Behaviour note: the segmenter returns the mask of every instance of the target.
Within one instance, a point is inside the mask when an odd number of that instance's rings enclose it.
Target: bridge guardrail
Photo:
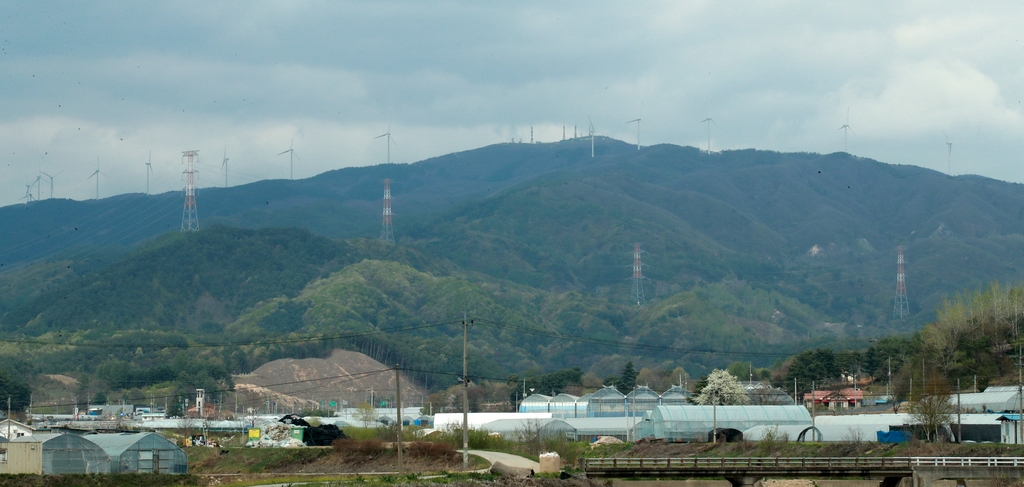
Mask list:
[[[661,458],[587,458],[584,464],[584,469],[603,469],[614,468],[647,469],[683,468],[704,469],[739,468],[746,469],[769,468],[870,468],[890,469],[921,467],[1024,467],[1024,457],[782,457],[705,458],[689,457]]]

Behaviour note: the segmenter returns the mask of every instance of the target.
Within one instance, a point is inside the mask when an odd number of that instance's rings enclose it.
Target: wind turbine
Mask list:
[[[591,139],[592,149],[592,158],[594,158],[594,138],[595,132],[591,117],[589,116],[588,115],[589,127],[589,134]]]
[[[387,137],[387,161],[390,165],[390,148],[392,143],[396,144],[398,143],[394,142],[390,131],[390,122],[389,124],[387,132],[376,137],[373,139],[378,139],[383,137]]]
[[[635,122],[637,125],[637,150],[640,151],[640,127],[642,120],[642,113],[643,101],[641,104],[639,118],[626,122],[627,125]]]
[[[149,161],[145,164],[147,168],[146,173],[147,177],[146,188],[146,194],[149,195],[150,191],[150,176],[153,172],[151,162],[151,150],[149,153]]]
[[[87,179],[94,177],[96,178],[96,201],[99,197],[99,181],[101,175],[105,176],[107,175],[99,170],[99,158],[97,158],[97,169]]]
[[[710,126],[713,124],[717,125],[709,114],[710,116],[698,123],[706,123],[707,125],[708,140],[707,143],[707,153],[709,154],[711,153],[710,148]]]
[[[946,144],[948,148],[947,161],[947,175],[951,175],[951,151],[953,143],[952,143],[947,135],[943,132],[946,139]]]
[[[294,138],[293,136],[289,149],[278,154],[278,156],[288,153],[289,154],[290,168],[290,179],[294,179],[293,176],[293,162],[294,150],[293,148]]]
[[[37,175],[37,177],[33,183],[31,184],[36,186],[37,190],[36,200],[40,200],[41,198],[41,188],[40,190],[41,184],[41,175]]]
[[[32,184],[27,184],[26,187],[26,194],[20,199],[25,199],[27,204],[32,201],[33,201],[33,197],[31,193],[31,190]]]
[[[227,164],[229,160],[226,155],[226,145],[225,143],[224,155],[222,163],[222,167],[224,171],[225,183],[225,188],[229,187],[228,186],[228,166]]]
[[[49,178],[50,187],[49,198],[53,198],[53,181],[54,177],[42,171],[40,171],[41,176],[45,176]]]
[[[849,108],[848,106],[847,114],[846,123],[837,130],[844,130],[844,152],[848,152],[847,149],[847,132],[852,130],[849,124]]]

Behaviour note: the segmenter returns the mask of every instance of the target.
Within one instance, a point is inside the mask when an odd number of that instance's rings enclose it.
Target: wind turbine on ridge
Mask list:
[[[87,179],[94,177],[96,178],[96,200],[100,199],[99,198],[99,181],[101,175],[106,176],[106,174],[101,172],[99,168],[99,158],[97,158],[97,169]]]
[[[31,194],[31,190],[32,184],[26,184],[26,194],[20,199],[24,199],[26,200],[26,204],[33,201],[33,195]]]
[[[226,144],[225,144],[223,161],[222,162],[222,168],[224,171],[225,182],[224,187],[227,188],[228,186],[228,166],[227,164],[229,160],[226,155]]]
[[[53,184],[54,176],[52,176],[46,173],[47,172],[40,171],[40,176],[45,176],[49,178],[50,187],[49,198],[52,199],[53,195]]]
[[[624,124],[637,123],[637,150],[640,151],[640,127],[642,120],[642,113],[643,101],[641,104],[639,117],[636,119],[628,121]]]
[[[847,147],[847,132],[852,130],[849,124],[849,108],[848,106],[846,121],[846,123],[837,130],[844,130],[844,152],[848,152]]]
[[[707,153],[709,154],[711,153],[710,148],[710,126],[713,124],[718,125],[714,122],[709,110],[709,117],[699,122],[700,123],[707,123]]]
[[[588,114],[589,128],[589,133],[591,140],[592,158],[594,158],[594,138],[595,132],[591,117]]]
[[[387,137],[387,163],[390,164],[390,148],[393,142],[396,146],[398,142],[394,142],[390,129],[390,122],[386,133],[385,133],[373,138],[375,140],[383,137]]]
[[[31,184],[35,186],[36,186],[37,190],[36,200],[40,200],[41,198],[41,175],[37,175],[37,177],[33,183]]]
[[[152,151],[149,152],[149,161],[145,164],[147,168],[146,174],[147,178],[146,185],[146,194],[149,195],[150,193],[150,176],[153,172],[151,162],[151,156]]]
[[[947,161],[947,175],[951,175],[951,150],[953,144],[943,130],[943,133],[946,139],[946,144],[948,148]]]
[[[293,166],[294,148],[293,150],[294,137],[293,137],[288,150],[282,152],[276,155],[280,156],[286,153],[290,154],[289,155],[290,167],[290,179],[294,180],[293,175]],[[225,151],[226,153],[226,148]]]

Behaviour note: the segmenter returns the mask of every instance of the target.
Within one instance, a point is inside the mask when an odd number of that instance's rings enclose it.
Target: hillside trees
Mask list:
[[[987,289],[959,294],[942,302],[937,311],[937,320],[924,328],[921,333],[922,345],[921,355],[936,366],[946,378],[964,378],[975,375],[982,377],[998,377],[1010,372],[1013,368],[1011,355],[1015,355],[1021,343],[1021,332],[1024,327],[1024,289],[1019,286],[1004,286],[993,282]]]
[[[29,406],[31,398],[31,389],[27,383],[17,378],[17,376],[10,374],[7,369],[0,369],[0,399],[3,403],[2,407],[6,410],[6,400],[9,396],[11,401],[10,405],[12,412],[22,412]]]

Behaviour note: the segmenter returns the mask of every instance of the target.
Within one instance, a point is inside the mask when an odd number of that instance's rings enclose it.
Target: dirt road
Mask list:
[[[492,463],[498,462],[512,467],[533,469],[536,472],[540,470],[540,463],[515,455],[506,453],[476,450],[470,450],[469,453],[480,457]]]

